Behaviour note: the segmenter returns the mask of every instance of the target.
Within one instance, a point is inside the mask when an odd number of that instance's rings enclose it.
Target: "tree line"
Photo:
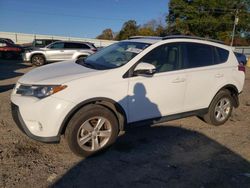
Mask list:
[[[250,0],[175,0],[170,0],[168,4],[168,13],[165,19],[165,23],[155,20],[151,20],[142,25],[138,25],[135,20],[129,20],[124,23],[120,31],[114,33],[111,28],[106,29],[97,37],[98,39],[117,40],[123,40],[133,36],[141,35],[146,36],[163,36],[176,34],[189,35],[215,39],[223,41],[229,44],[231,40],[233,31],[234,24],[236,23],[234,45],[250,45]]]

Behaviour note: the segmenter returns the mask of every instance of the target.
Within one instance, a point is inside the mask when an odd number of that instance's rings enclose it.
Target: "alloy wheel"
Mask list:
[[[100,149],[104,146],[106,145],[106,144],[109,140],[111,136],[111,132],[112,130],[110,122],[105,118],[103,117],[92,117],[84,122],[80,127],[77,134],[77,141],[80,147],[85,150],[88,151],[96,151]]]

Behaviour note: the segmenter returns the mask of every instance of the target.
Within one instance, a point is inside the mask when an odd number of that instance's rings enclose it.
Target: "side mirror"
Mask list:
[[[156,67],[154,65],[144,62],[140,62],[136,67],[134,70],[134,71],[133,75],[138,76],[152,76],[156,71]]]

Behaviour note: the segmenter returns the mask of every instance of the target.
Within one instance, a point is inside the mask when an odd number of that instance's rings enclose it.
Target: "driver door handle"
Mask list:
[[[215,75],[216,78],[220,78],[224,76],[222,73],[219,73]]]
[[[178,83],[185,82],[187,80],[184,78],[177,78],[173,80],[172,83]]]

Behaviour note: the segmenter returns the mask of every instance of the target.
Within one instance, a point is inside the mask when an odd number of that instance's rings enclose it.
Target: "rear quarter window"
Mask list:
[[[229,55],[229,51],[218,47],[215,47],[215,53],[216,59],[215,64],[219,64],[224,63],[228,60]]]

